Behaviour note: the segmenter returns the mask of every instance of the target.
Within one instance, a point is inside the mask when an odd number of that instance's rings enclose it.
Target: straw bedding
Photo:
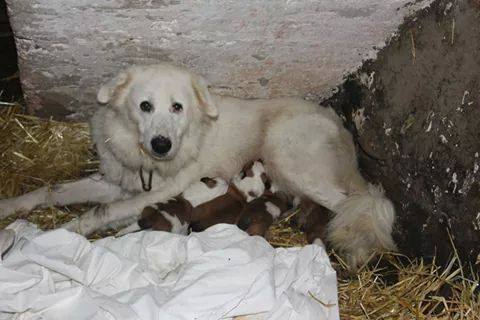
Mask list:
[[[470,279],[465,276],[468,272],[462,268],[456,254],[448,266],[441,268],[434,263],[426,264],[420,259],[410,259],[397,255],[386,255],[364,267],[355,275],[348,274],[345,265],[335,252],[331,252],[331,257],[339,279],[338,284],[341,318],[346,319],[480,319],[480,299],[477,288],[479,279]],[[83,123],[59,122],[51,120],[44,120],[20,113],[20,106],[4,107],[0,110],[0,198],[15,196],[52,183],[71,180],[87,175],[96,170],[98,163],[91,145],[87,125]],[[1,229],[17,218],[21,217],[37,224],[44,229],[51,229],[71,219],[87,208],[83,206],[71,206],[60,208],[51,208],[35,211],[27,216],[17,215],[0,221]],[[288,217],[271,227],[267,238],[272,245],[286,247],[306,244],[303,234],[290,224]],[[91,236],[95,238],[110,235],[112,230]]]

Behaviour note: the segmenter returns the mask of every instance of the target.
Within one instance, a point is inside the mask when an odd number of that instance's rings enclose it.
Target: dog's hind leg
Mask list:
[[[119,186],[110,183],[104,180],[101,174],[94,174],[90,176],[73,182],[57,184],[50,187],[43,187],[18,197],[0,200],[0,218],[4,218],[12,214],[17,211],[30,211],[38,207],[44,207],[53,205],[58,206],[62,206],[77,203],[106,203],[111,202],[126,196],[126,195]]]
[[[318,115],[303,115],[290,119],[286,119],[273,126],[267,136],[265,151],[263,158],[267,160],[266,165],[267,172],[280,186],[298,196],[308,198],[334,212],[334,216],[330,222],[327,231],[327,238],[334,248],[340,251],[353,270],[365,262],[375,250],[395,250],[395,245],[391,235],[395,214],[392,203],[385,197],[382,190],[367,183],[360,174],[357,166],[355,150],[351,136],[341,125]]]

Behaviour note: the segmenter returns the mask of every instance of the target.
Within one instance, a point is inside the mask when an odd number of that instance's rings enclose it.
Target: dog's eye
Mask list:
[[[172,104],[172,111],[176,113],[182,112],[183,108],[182,104],[181,104],[177,102],[176,102]]]
[[[153,107],[148,101],[144,101],[140,103],[140,109],[144,112],[151,112],[153,108]]]

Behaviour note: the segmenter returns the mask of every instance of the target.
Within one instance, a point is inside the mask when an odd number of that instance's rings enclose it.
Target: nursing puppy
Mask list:
[[[204,230],[211,226],[221,223],[234,224],[238,224],[241,218],[244,214],[246,208],[253,208],[251,203],[256,203],[257,199],[262,196],[267,192],[271,192],[272,185],[267,177],[264,166],[261,160],[248,163],[239,174],[235,175],[230,184],[227,192],[221,196],[195,208],[192,217],[191,227],[192,231],[199,232]],[[248,228],[243,222],[244,230]]]
[[[211,94],[204,79],[186,70],[166,64],[132,67],[123,71],[100,88],[96,99],[107,106],[96,111],[91,124],[92,134],[100,159],[100,174],[76,182],[54,186],[51,190],[44,188],[17,198],[0,201],[0,217],[5,217],[18,210],[30,210],[37,206],[60,205],[82,202],[99,202],[103,204],[85,213],[78,219],[63,226],[68,229],[88,234],[113,221],[139,216],[145,206],[170,199],[204,177],[220,177],[228,181],[240,170],[242,165],[252,159],[264,158],[268,175],[278,184],[280,189],[301,198],[307,198],[335,212],[326,232],[329,242],[342,254],[353,268],[364,262],[374,250],[391,250],[396,248],[391,233],[395,215],[393,205],[384,195],[382,189],[367,183],[359,173],[352,137],[333,110],[300,99],[284,98],[265,100],[245,100]]]
[[[247,232],[250,236],[256,235],[264,237],[268,229],[281,215],[287,211],[288,207],[287,200],[272,193],[266,193],[259,198],[255,199],[246,205],[240,214],[237,223],[239,228]]]
[[[201,205],[194,209],[194,211],[190,225],[191,230],[195,232],[199,232],[204,230],[211,226],[222,223],[232,224],[236,224],[240,215],[240,214],[247,203],[246,198],[234,185],[230,185],[226,194]]]
[[[325,250],[326,248],[325,242],[327,239],[327,228],[330,218],[330,211],[324,207],[319,205],[316,203],[307,199],[301,199],[299,206],[300,211],[297,216],[295,221],[305,232],[308,243],[313,243],[323,247]]]
[[[125,234],[141,230],[150,229],[160,231],[165,231],[178,234],[187,234],[189,226],[195,214],[195,208],[204,203],[208,203],[215,199],[224,195],[229,188],[225,180],[218,178],[214,179],[208,178],[202,178],[201,180],[193,184],[180,195],[164,203],[159,203],[147,206],[143,209],[139,220],[127,227],[119,231],[115,236],[121,236]]]
[[[189,225],[195,231],[202,231],[215,224],[223,223],[236,224],[246,204],[264,193],[266,189],[265,184],[271,185],[266,176],[264,167],[261,161],[255,161],[246,165],[234,178],[229,186],[225,180],[218,178],[202,178],[201,181],[195,183],[180,195],[164,203],[159,203],[145,207],[138,221],[118,232],[117,236],[140,230],[149,229],[160,231],[166,231],[181,234],[187,234]]]

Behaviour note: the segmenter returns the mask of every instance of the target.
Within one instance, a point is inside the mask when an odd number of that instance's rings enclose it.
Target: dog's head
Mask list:
[[[214,101],[208,90],[205,79],[180,68],[165,64],[159,65],[132,67],[120,73],[101,87],[97,96],[98,103],[107,104],[118,112],[119,116],[125,118],[125,126],[132,126],[137,133],[140,148],[155,160],[172,160],[181,148],[183,136],[189,131],[191,123],[213,120],[218,116],[218,111]]]

